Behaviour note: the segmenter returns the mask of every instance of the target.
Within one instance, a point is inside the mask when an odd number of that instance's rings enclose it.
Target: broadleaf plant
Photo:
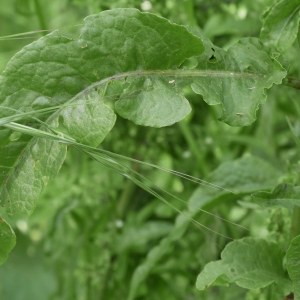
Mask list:
[[[256,289],[268,286],[273,283],[278,284],[277,288],[283,289],[283,294],[288,294],[291,290],[291,282],[283,269],[282,262],[284,256],[284,252],[277,248],[272,244],[264,240],[249,238],[245,238],[228,244],[222,253],[222,259],[219,261],[208,263],[197,279],[197,289],[205,289],[212,285],[227,285],[233,282],[247,289]]]
[[[256,124],[265,122],[259,109],[265,103],[273,85],[284,85],[299,88],[299,80],[287,76],[288,64],[282,55],[292,47],[299,31],[299,1],[281,0],[273,4],[264,15],[260,38],[251,36],[239,38],[224,46],[210,40],[205,34],[209,29],[199,30],[192,21],[189,26],[178,25],[162,17],[132,8],[121,8],[108,10],[86,17],[78,35],[71,37],[59,30],[55,30],[24,47],[11,58],[0,77],[0,202],[9,216],[32,214],[44,189],[58,174],[67,158],[68,149],[73,148],[91,160],[124,177],[128,183],[124,188],[121,181],[111,182],[104,188],[105,182],[100,180],[100,194],[110,195],[118,204],[109,209],[105,202],[81,201],[75,200],[68,204],[64,203],[54,219],[50,235],[59,241],[59,231],[66,237],[65,227],[71,224],[70,234],[81,246],[84,239],[86,247],[75,253],[70,239],[61,253],[71,252],[81,257],[78,264],[66,257],[62,264],[75,270],[74,282],[62,275],[62,282],[67,281],[68,286],[78,287],[78,299],[114,299],[122,297],[131,300],[144,297],[151,288],[146,288],[145,283],[149,277],[159,282],[158,297],[165,298],[171,288],[174,299],[188,297],[174,283],[183,288],[186,282],[180,271],[173,276],[172,287],[165,287],[170,277],[164,275],[180,265],[181,258],[173,258],[171,254],[176,246],[191,252],[186,236],[199,243],[198,236],[188,235],[190,223],[209,237],[217,233],[224,248],[219,261],[211,252],[210,263],[204,262],[195,287],[203,293],[211,286],[228,286],[234,283],[243,289],[242,294],[251,298],[255,290],[272,291],[273,299],[290,295],[299,298],[297,266],[299,262],[299,185],[297,176],[287,174],[275,164],[276,156],[266,160],[265,144],[263,140],[254,155],[240,155],[246,145],[250,150],[257,142],[243,137],[246,132],[254,133],[256,127],[263,128],[260,140],[264,139],[266,125]],[[198,143],[193,136],[206,130],[206,113],[201,114],[208,103],[211,115],[225,123],[220,145],[216,146],[213,154],[220,158],[223,139],[228,141],[227,162],[223,156],[223,163],[212,172],[206,175],[207,182],[175,170],[171,166],[161,167],[139,160],[138,154],[128,157],[107,150],[99,144],[109,141],[120,146],[124,137],[145,135],[140,128],[167,130],[178,127],[198,164],[205,171],[205,160],[211,159],[211,152],[205,159],[199,152],[213,141],[209,138]],[[248,217],[225,216],[224,212],[236,199],[242,209],[255,210],[268,207],[271,219],[277,206],[292,213],[289,241],[262,234],[258,237],[242,237],[232,232],[231,226],[236,226]],[[122,220],[114,219],[116,226],[108,217],[113,214],[122,219],[128,206],[128,202],[137,187],[162,201],[172,212],[167,212],[155,205],[147,205],[139,216],[129,214],[126,226],[121,235],[118,231],[123,225]],[[0,218],[0,265],[4,262],[15,243],[15,235],[10,225]],[[177,178],[173,193],[168,191],[168,177],[157,181],[155,172],[148,178],[142,168],[155,168]],[[182,178],[202,185],[194,191],[184,195],[189,199],[188,203],[178,197],[176,192],[183,190]],[[211,219],[216,207],[221,207],[215,222],[225,222],[220,233],[213,229],[215,224],[203,225],[198,212]],[[147,249],[144,261],[139,260],[135,265],[127,262],[128,253],[134,248],[138,254]],[[79,195],[76,179],[68,192],[73,200]],[[162,148],[178,154],[179,141]],[[189,127],[192,118],[197,120],[198,131],[192,132]],[[190,254],[183,260],[191,270],[194,264]],[[110,271],[118,269],[117,278],[110,282]],[[298,144],[297,133],[288,120],[291,133]],[[64,293],[64,297],[75,299],[73,289]],[[36,7],[41,25],[45,23],[43,13]],[[125,190],[119,199],[111,188]],[[234,153],[233,140],[243,145]],[[48,245],[48,249],[58,262],[53,246]],[[175,219],[174,213],[179,213],[174,224],[169,221],[169,214]],[[228,133],[231,129],[240,134],[241,139]],[[248,235],[244,226],[239,224],[244,236]],[[97,228],[103,234],[98,236],[91,228]],[[235,236],[235,240],[228,243],[228,235]],[[123,276],[130,268],[132,277]],[[227,20],[228,31],[232,32],[231,23]],[[145,148],[148,153],[148,141],[143,140]],[[164,266],[159,266],[163,259],[169,262]],[[154,220],[147,220],[151,213],[155,215]],[[119,137],[113,134],[114,130],[120,130]],[[69,212],[71,217],[64,223],[64,219]],[[76,209],[85,205],[85,212]],[[294,102],[295,110],[300,112],[300,108]],[[193,102],[194,97],[205,102]],[[191,152],[185,151],[183,156],[189,156]],[[212,25],[215,18],[209,17]],[[157,220],[157,216],[162,216],[163,220]],[[121,286],[117,292],[114,286]],[[244,14],[241,8],[237,13]],[[83,228],[84,237],[79,229]]]

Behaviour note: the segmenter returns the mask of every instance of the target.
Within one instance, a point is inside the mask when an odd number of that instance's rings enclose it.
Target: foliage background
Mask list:
[[[0,270],[0,299],[126,299],[132,289],[131,281],[138,267],[146,261],[148,253],[172,232],[178,212],[135,185],[97,163],[70,149],[68,157],[60,173],[43,194],[34,212],[28,220],[16,215],[11,222],[17,232],[18,244]],[[282,180],[298,181],[297,173],[299,156],[285,118],[287,115],[295,126],[296,134],[300,131],[298,111],[299,107],[296,101],[297,91],[281,86],[275,86],[268,93],[268,99],[258,112],[258,120],[250,127],[234,128],[218,121],[220,113],[218,108],[206,105],[202,99],[187,89],[186,94],[193,107],[192,113],[183,121],[170,127],[160,129],[140,127],[119,118],[115,127],[101,145],[103,149],[177,170],[201,178],[207,178],[210,173],[223,163],[250,156],[258,157],[271,165],[282,174]],[[209,261],[220,259],[221,250],[231,240],[218,235],[222,234],[234,238],[249,236],[263,237],[268,234],[284,248],[285,238],[288,230],[289,216],[287,210],[263,210],[251,202],[249,195],[237,198],[233,196],[206,204],[205,208],[215,215],[247,227],[248,231],[203,213],[197,214],[197,220],[214,232],[190,224],[182,237],[169,244],[136,292],[136,299],[270,299],[270,289],[249,292],[236,286],[214,288],[201,292],[196,290],[195,283],[197,275]],[[76,35],[85,16],[118,7],[134,7],[160,15],[178,24],[200,27],[203,32],[215,45],[227,49],[243,36],[259,37],[262,13],[275,1],[269,0],[229,0],[225,1],[187,0],[143,1],[131,0],[106,1],[84,0],[25,0],[1,0],[0,5],[0,37],[39,29],[50,30],[58,28],[67,34]],[[191,198],[197,188],[194,184],[168,174],[132,163],[131,167],[141,173],[164,189],[187,201]],[[38,37],[41,33],[19,39],[1,38],[0,69],[3,70],[7,62],[18,50]],[[297,41],[284,57],[290,64],[289,74],[299,78],[300,72],[298,61],[299,45]],[[185,209],[186,204],[172,200],[167,197],[169,201],[181,210]]]

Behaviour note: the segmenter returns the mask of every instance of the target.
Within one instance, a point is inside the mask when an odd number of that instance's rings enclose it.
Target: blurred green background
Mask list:
[[[39,200],[35,211],[28,219],[23,216],[7,219],[17,233],[17,245],[6,262],[0,269],[0,300],[87,299],[127,299],[132,287],[130,283],[139,266],[151,259],[146,255],[169,236],[174,228],[178,213],[169,206],[102,165],[70,149],[67,159],[55,181],[50,184]],[[218,121],[220,113],[219,107],[208,107],[199,95],[194,95],[190,89],[186,89],[186,95],[194,110],[185,120],[173,126],[160,129],[140,127],[120,118],[112,131],[100,146],[104,149],[130,157],[180,171],[204,179],[222,163],[235,160],[248,155],[256,156],[269,163],[285,176],[296,177],[299,156],[285,119],[287,115],[295,125],[296,133],[300,132],[298,105],[295,100],[298,94],[290,88],[279,86],[268,91],[268,101],[258,111],[258,120],[251,126],[243,128],[233,128]],[[162,16],[176,23],[199,28],[215,45],[227,49],[242,37],[251,36],[259,37],[262,14],[274,0],[156,0],[149,1],[127,0],[106,1],[88,0],[0,0],[0,71],[4,69],[7,62],[16,52],[50,30],[58,29],[69,35],[78,35],[85,16],[109,9],[133,7]],[[249,232],[199,211],[197,221],[214,231],[202,230],[190,222],[183,236],[157,251],[164,250],[159,259],[153,261],[145,280],[138,286],[134,299],[224,299],[267,299],[261,291],[248,292],[236,286],[215,288],[202,292],[195,289],[196,277],[207,262],[219,259],[221,251],[229,241],[216,233],[236,238],[248,235],[261,236],[271,233],[284,235],[289,218],[285,211],[265,211],[252,204],[249,196],[237,198],[229,195],[225,201],[217,201],[204,207],[212,213],[247,227]],[[127,164],[132,168],[144,175],[165,190],[174,194],[187,202],[198,187],[193,183],[158,170],[135,163]],[[289,74],[298,78],[300,71],[298,60],[299,45],[297,42],[284,56],[290,64]],[[172,199],[165,194],[166,199],[180,210],[185,210],[186,204]],[[37,30],[47,30],[43,32],[16,35]]]

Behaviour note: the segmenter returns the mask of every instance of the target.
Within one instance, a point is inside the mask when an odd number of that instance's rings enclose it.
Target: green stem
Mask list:
[[[194,1],[192,0],[186,0],[188,1],[183,1],[184,5],[185,5],[185,9],[188,16],[189,25],[192,27],[196,27],[197,23],[194,13],[195,9],[194,8]]]
[[[132,180],[128,180],[126,185],[122,193],[119,203],[117,207],[117,211],[120,218],[124,217],[124,214],[126,210],[128,203],[132,197],[133,194],[136,187],[136,185]]]
[[[47,30],[46,22],[44,14],[40,3],[39,0],[34,0],[34,2],[36,13],[37,14],[40,25],[40,28],[43,30]],[[45,35],[46,33],[47,32],[42,33]]]
[[[94,14],[98,12],[99,10],[98,6],[97,8],[97,3],[93,0],[88,0],[87,2],[87,6],[89,14]]]
[[[300,235],[300,208],[299,206],[295,206],[293,207],[292,220],[290,232],[290,241],[297,236]]]
[[[282,84],[284,85],[298,89],[300,89],[300,79],[298,79],[290,77],[285,77],[287,78],[283,79]]]
[[[196,158],[199,169],[201,169],[203,174],[207,174],[208,172],[205,161],[202,154],[201,153],[199,148],[195,141],[195,139],[192,132],[191,133],[190,127],[184,119],[183,121],[178,123],[180,129],[186,141],[193,156]]]

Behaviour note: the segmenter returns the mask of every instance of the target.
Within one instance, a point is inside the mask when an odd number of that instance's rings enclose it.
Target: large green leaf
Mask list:
[[[289,275],[293,282],[294,288],[294,298],[295,300],[299,300],[300,298],[300,246],[300,236],[297,236],[292,240],[290,245],[287,251],[286,258],[286,265]]]
[[[115,115],[101,100],[101,95],[94,91],[93,84],[116,74],[139,70],[176,68],[188,57],[199,55],[203,52],[203,45],[201,40],[187,31],[183,26],[174,25],[162,18],[133,9],[118,9],[85,18],[85,25],[77,39],[68,38],[56,31],[25,47],[11,59],[0,78],[0,103],[2,107],[0,117],[5,117],[18,112],[27,112],[77,101],[77,107],[73,104],[68,105],[60,112],[41,118],[52,128],[61,130],[80,142],[95,146],[100,143],[115,123]],[[20,136],[14,139],[8,129],[0,130],[1,141],[0,156],[0,198],[1,204],[6,206],[11,214],[16,211],[28,213],[32,212],[37,198],[45,186],[58,172],[65,158],[66,146],[52,141]],[[182,119],[190,110],[188,102],[179,96],[170,118],[160,126],[172,124],[178,113]],[[162,111],[163,100],[156,103],[156,111]],[[158,91],[166,94],[163,83]],[[35,125],[35,120],[30,120],[31,126],[41,126]],[[155,109],[150,112],[155,115]],[[160,96],[156,93],[153,97]],[[42,130],[48,130],[45,126]],[[104,80],[103,84],[109,82]]]
[[[267,12],[264,17],[264,21],[260,36],[264,43],[274,46],[281,53],[286,51],[294,42],[297,36],[299,29],[300,7],[299,0],[281,0],[274,4]]]
[[[0,216],[0,265],[2,265],[6,260],[10,251],[13,249],[16,243],[16,237],[14,232],[7,222],[3,219]]]
[[[255,38],[243,38],[236,44],[229,48],[227,52],[213,45],[203,37],[202,38],[205,42],[206,52],[199,57],[199,63],[197,69],[206,70],[192,85],[194,92],[201,94],[209,105],[222,104],[223,113],[221,120],[232,126],[247,126],[254,122],[256,118],[256,112],[261,104],[266,101],[265,89],[269,88],[274,84],[280,84],[286,75],[286,71],[281,65],[277,58],[272,55],[271,49],[263,45],[259,39]]]
[[[258,204],[264,207],[279,206],[285,207],[291,210],[292,210],[294,205],[299,206],[300,208],[300,187],[298,186],[294,186],[290,184],[281,184],[277,186],[276,186],[272,192],[267,192],[261,191],[256,193],[252,195],[253,200]]]
[[[196,285],[199,290],[203,290],[213,285],[227,285],[234,282],[241,287],[249,289],[256,289],[265,287],[275,282],[283,291],[286,295],[292,291],[291,282],[285,272],[282,265],[284,253],[275,243],[271,243],[263,239],[253,238],[245,238],[243,239],[234,241],[228,244],[221,255],[221,260],[215,262],[211,262],[207,264],[202,272],[198,276]]]

